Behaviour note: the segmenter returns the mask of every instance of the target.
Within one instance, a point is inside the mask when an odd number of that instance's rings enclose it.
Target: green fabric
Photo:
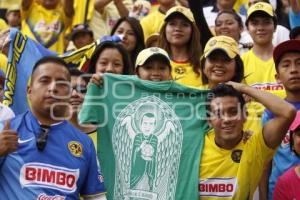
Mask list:
[[[202,149],[205,131],[208,127],[205,118],[205,102],[207,91],[193,89],[178,84],[173,81],[159,82],[143,81],[134,76],[124,76],[107,74],[103,76],[104,86],[100,88],[93,84],[89,86],[79,117],[82,123],[96,123],[100,125],[96,133],[101,133],[101,140],[98,140],[98,154],[105,183],[108,192],[107,197],[111,200],[121,200],[125,199],[136,200],[141,199],[174,200],[198,200],[198,182],[199,162]]]

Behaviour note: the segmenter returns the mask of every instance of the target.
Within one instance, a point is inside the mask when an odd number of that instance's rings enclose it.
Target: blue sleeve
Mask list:
[[[291,29],[296,27],[299,26],[300,26],[300,12],[297,14],[294,13],[292,9],[290,9],[289,16],[289,20]]]
[[[270,111],[266,109],[263,113],[262,118],[262,125],[264,126],[270,119],[274,118],[274,116]]]
[[[5,157],[6,156],[1,157],[0,155],[0,168],[1,168],[3,161],[4,163]],[[3,121],[1,121],[0,124],[0,131],[2,131],[4,126]]]
[[[0,157],[0,170],[1,168],[3,163],[5,159],[5,157]]]
[[[89,149],[91,150],[90,152],[89,163],[87,169],[88,171],[84,181],[83,186],[81,189],[80,194],[84,196],[92,195],[101,193],[105,193],[106,191],[99,163],[96,155],[95,148],[91,139],[89,139]]]

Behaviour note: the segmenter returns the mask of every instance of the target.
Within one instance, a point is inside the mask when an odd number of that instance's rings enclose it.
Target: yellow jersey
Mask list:
[[[16,5],[20,5],[21,4],[21,0],[1,0],[0,3],[0,8],[4,8],[7,9],[11,7]]]
[[[261,104],[255,101],[251,101],[246,104],[247,114],[247,119],[243,126],[243,130],[252,132],[253,134],[260,133],[262,129],[262,124],[261,119],[263,112],[265,109],[265,107]]]
[[[143,29],[144,35],[145,42],[148,38],[148,37],[155,33],[159,33],[162,25],[163,25],[165,16],[165,14],[164,14],[157,9],[158,10],[155,10],[143,18],[142,18],[140,22]]]
[[[0,32],[1,32],[9,28],[9,27],[6,22],[2,19],[0,17]]]
[[[74,26],[78,24],[82,24],[87,22],[90,21],[93,14],[94,8],[94,0],[83,1],[81,0],[74,0],[74,9],[75,11],[72,23],[73,27]]]
[[[188,62],[179,62],[171,61],[172,73],[172,77],[176,82],[187,86],[200,88],[203,89],[202,84],[201,74],[196,74],[193,70],[193,66]]]
[[[7,58],[4,54],[0,53],[0,69],[5,73],[6,73],[7,59]]]
[[[96,130],[94,131],[93,131],[89,133],[87,133],[88,135],[92,140],[95,147],[97,153],[97,130]]]
[[[60,54],[64,53],[64,37],[66,29],[70,26],[72,22],[72,18],[69,18],[65,15],[62,4],[59,4],[55,9],[51,10],[46,9],[41,5],[34,1],[33,2],[28,10],[21,10],[22,24],[21,31],[26,35],[38,42],[47,48]]]
[[[237,200],[246,199],[252,199],[266,163],[271,160],[275,152],[276,151],[267,147],[264,141],[262,132],[253,134],[246,142],[242,141],[231,150],[222,149],[215,144],[215,134],[212,129],[205,137],[205,143],[200,164],[199,191],[199,197],[203,200],[210,200],[233,199]]]
[[[285,98],[286,94],[284,88],[285,87],[281,84],[277,83],[275,76],[276,72],[275,65],[273,58],[271,58],[267,61],[264,61],[259,58],[254,54],[253,50],[249,50],[248,52],[244,53],[241,57],[243,61],[244,65],[245,82],[246,84],[261,90],[265,90],[270,92],[282,98]]]

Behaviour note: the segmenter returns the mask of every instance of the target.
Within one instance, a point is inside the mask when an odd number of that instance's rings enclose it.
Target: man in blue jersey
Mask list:
[[[0,133],[0,193],[1,199],[21,200],[28,199],[79,199],[80,194],[85,199],[90,199],[105,200],[105,189],[102,176],[100,170],[96,157],[95,149],[91,140],[88,136],[72,126],[69,122],[63,120],[69,103],[70,95],[70,74],[64,61],[56,57],[44,57],[37,62],[33,68],[32,73],[32,77],[27,92],[28,98],[31,104],[31,110],[20,115],[5,123],[4,128]]]
[[[286,99],[284,99],[294,105],[297,110],[300,110],[300,40],[289,40],[280,44],[275,48],[273,52],[273,56],[277,73],[276,78],[278,82],[283,84],[285,88],[286,94]],[[267,195],[269,200],[273,199],[273,191],[278,177],[295,164],[300,163],[300,159],[293,153],[290,148],[289,137],[289,133],[287,133],[281,144],[278,149],[276,154],[273,159],[272,164],[272,168],[270,172],[265,172],[266,177],[263,181],[264,186],[268,184],[268,190],[266,190],[266,187],[261,188],[261,197],[266,198]],[[264,124],[275,116],[268,110],[266,110],[263,115],[263,124]]]

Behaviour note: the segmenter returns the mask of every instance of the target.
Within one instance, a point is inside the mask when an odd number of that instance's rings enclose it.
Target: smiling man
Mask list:
[[[210,125],[212,129],[205,137],[205,142],[202,156],[200,164],[199,193],[201,200],[224,199],[252,199],[265,165],[272,157],[276,148],[280,143],[294,118],[296,112],[292,105],[267,92],[261,91],[246,85],[238,83],[229,82],[233,86],[221,84],[212,89],[210,97],[207,107]],[[273,112],[275,117],[267,123],[261,131],[254,134],[247,141],[243,141],[244,132],[243,131],[243,125],[247,118],[245,107],[245,101],[241,93],[248,95],[264,105]]]

